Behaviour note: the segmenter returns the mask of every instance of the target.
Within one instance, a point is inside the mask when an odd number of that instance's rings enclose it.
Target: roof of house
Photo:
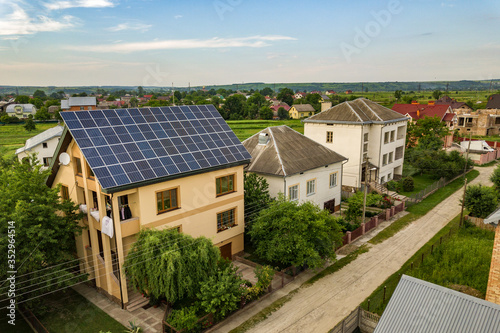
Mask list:
[[[312,105],[308,104],[295,104],[291,106],[296,108],[295,109],[299,112],[315,112],[315,110]]]
[[[275,111],[278,111],[281,107],[285,109],[287,112],[290,108],[290,105],[289,107],[287,103],[281,103],[283,104],[275,105],[270,106],[271,109]]]
[[[302,121],[308,123],[332,123],[357,124],[361,125],[364,124],[379,123],[379,124],[391,122],[403,121],[407,120],[407,117],[367,99],[363,98],[358,98],[352,101],[347,101],[321,112]]]
[[[433,105],[421,104],[395,104],[391,109],[403,115],[408,114],[412,119],[416,120],[421,119],[427,117],[433,117],[438,116],[442,121],[444,116],[450,107],[450,105],[446,104]]]
[[[45,131],[26,140],[25,144],[26,145],[16,150],[16,154],[18,154],[22,152],[31,150],[34,147],[55,137],[60,137],[63,131],[63,126],[61,126],[57,125],[56,127],[50,128]]]
[[[494,226],[496,226],[499,224],[500,220],[500,208],[498,208],[483,220],[484,224],[490,224]]]
[[[493,303],[456,291],[409,276],[403,275],[373,333],[426,332],[470,332],[493,333],[500,332],[500,305]]]
[[[105,192],[110,193],[209,171],[249,163],[251,156],[212,104],[193,106],[140,108],[105,110],[79,111],[62,112],[61,115],[71,135],[74,139]],[[61,140],[67,142],[66,137]]]
[[[25,112],[29,112],[33,113],[33,110],[37,111],[36,110],[35,106],[32,104],[9,104],[6,109],[6,113],[13,113],[17,112],[15,110],[16,107],[21,106],[23,110],[23,114]]]
[[[447,113],[443,116],[442,121],[446,121],[449,122],[454,120],[452,119],[454,119],[456,115],[453,113]]]
[[[61,100],[61,109],[68,109],[72,107],[73,106],[95,106],[97,105],[97,101],[96,97],[91,96],[93,97],[71,97],[70,96],[68,100]]]
[[[495,94],[489,97],[486,107],[488,109],[500,109],[500,94]]]
[[[341,162],[347,160],[347,158],[312,140],[287,126],[283,125],[282,126],[268,127],[244,141],[243,144],[252,156],[251,162],[246,169],[247,171],[272,175],[283,176],[288,176],[327,165]],[[268,141],[267,144],[259,144],[259,137],[260,133],[267,134]]]
[[[445,95],[435,101],[435,104],[438,105],[448,105],[453,109],[457,109],[467,104],[464,102],[459,102],[452,98],[449,98],[451,97]]]

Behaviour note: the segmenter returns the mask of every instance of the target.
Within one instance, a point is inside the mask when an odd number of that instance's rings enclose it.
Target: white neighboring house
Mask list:
[[[61,100],[61,110],[64,111],[72,111],[89,110],[93,110],[97,109],[97,102],[96,97],[90,96],[92,97],[70,97],[66,100]]]
[[[36,111],[36,107],[32,104],[9,104],[6,109],[6,113],[10,116],[14,116],[18,118],[28,118],[29,115],[35,115],[37,110]]]
[[[277,197],[280,192],[285,194],[289,200],[310,201],[333,212],[340,209],[341,195],[341,184],[343,165],[347,160],[347,158],[308,138],[287,126],[278,126],[267,128],[254,135],[242,143],[252,156],[251,163],[246,167],[246,171],[255,173],[265,178],[269,185],[269,192],[272,197]]]
[[[382,183],[402,176],[407,123],[409,118],[397,112],[364,98],[359,98],[355,100],[344,102],[310,117],[304,120],[304,135],[347,157],[349,160],[344,167],[342,185],[359,188],[364,181],[365,175],[365,160],[368,159],[368,181],[375,181]]]
[[[39,161],[43,164],[45,169],[49,166],[53,156],[56,148],[59,142],[59,139],[62,134],[63,130],[62,126],[57,125],[27,140],[26,141],[25,146],[20,148],[16,150],[16,154],[21,162],[29,154],[37,153],[37,157]]]

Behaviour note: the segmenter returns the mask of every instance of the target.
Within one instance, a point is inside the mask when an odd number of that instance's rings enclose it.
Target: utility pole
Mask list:
[[[369,157],[365,157],[365,163],[364,161],[365,167],[364,193],[363,208],[362,219],[361,223],[364,223],[365,219],[366,209],[367,187],[369,186],[367,186],[368,182],[367,183],[368,175],[368,163]]]
[[[470,147],[471,138],[471,134],[470,132],[469,139],[468,148],[466,154],[466,162],[464,168],[463,177],[464,175],[464,189],[461,207],[461,211],[460,216],[459,226],[461,227],[463,223],[463,215],[465,199],[467,184],[466,172],[467,168],[467,164]]]

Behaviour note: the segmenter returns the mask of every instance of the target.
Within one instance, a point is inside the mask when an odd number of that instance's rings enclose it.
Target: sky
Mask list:
[[[200,1],[146,0],[0,0],[0,85],[45,86],[104,86],[108,85],[180,87],[255,82],[343,82],[485,80],[500,78],[500,1],[432,0],[345,1],[217,0]]]

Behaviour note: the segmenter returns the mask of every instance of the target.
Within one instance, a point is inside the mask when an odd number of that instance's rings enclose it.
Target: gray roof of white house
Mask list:
[[[328,165],[336,163],[340,163],[348,159],[285,125],[281,125],[267,128],[245,140],[243,144],[252,157],[251,162],[246,168],[247,171],[285,177]],[[268,140],[266,144],[259,143],[260,134],[264,134]]]
[[[412,277],[403,275],[386,308],[376,328],[374,333],[426,333],[430,332],[451,333],[500,333],[500,305]]]
[[[56,127],[50,128],[43,132],[26,140],[25,146],[20,148],[16,150],[16,154],[18,154],[25,151],[30,150],[34,147],[55,137],[60,137],[62,134],[63,130],[63,126],[57,125]]]
[[[496,226],[499,224],[500,218],[500,208],[498,208],[483,220],[484,224],[492,224],[490,225]]]
[[[64,109],[69,108],[72,106],[96,106],[97,102],[96,97],[71,97],[67,100],[61,100],[61,108]]]
[[[36,109],[34,105],[32,104],[9,104],[6,109],[6,113],[15,113],[15,107],[17,106],[21,106],[23,109],[23,113],[28,112],[30,112],[34,114],[33,109],[36,113]]]

